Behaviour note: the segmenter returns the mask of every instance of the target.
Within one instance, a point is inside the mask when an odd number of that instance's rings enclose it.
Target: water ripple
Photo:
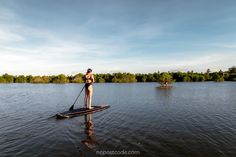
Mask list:
[[[236,89],[236,84],[232,82],[226,82],[219,85],[212,83],[176,83],[174,89],[167,91],[158,89],[156,83],[130,84],[95,84],[94,103],[99,104],[109,103],[112,106],[108,109],[91,115],[92,126],[89,126],[84,116],[63,120],[57,120],[53,118],[47,119],[56,113],[67,110],[73,101],[82,85],[73,84],[59,85],[46,85],[18,84],[0,85],[0,132],[1,136],[0,141],[0,156],[90,156],[96,156],[96,150],[133,150],[140,151],[141,156],[151,156],[170,157],[183,156],[200,157],[204,156],[211,157],[226,156],[233,157],[236,153],[235,147],[236,143],[236,125],[235,121],[236,115],[235,97]],[[82,106],[82,96],[76,106]]]

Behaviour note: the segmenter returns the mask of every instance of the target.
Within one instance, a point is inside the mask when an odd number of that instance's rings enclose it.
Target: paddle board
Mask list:
[[[92,109],[84,108],[80,108],[72,110],[73,111],[68,111],[56,114],[56,118],[60,119],[65,118],[69,118],[77,116],[80,116],[92,113],[101,111],[106,109],[110,107],[109,105],[101,105],[97,106],[92,106]]]

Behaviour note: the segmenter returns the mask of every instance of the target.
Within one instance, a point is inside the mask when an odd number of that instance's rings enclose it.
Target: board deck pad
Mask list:
[[[69,118],[77,116],[80,116],[92,113],[101,111],[106,109],[110,107],[109,105],[101,105],[97,106],[92,106],[92,109],[85,108],[81,108],[75,109],[71,111],[68,111],[56,114],[56,118],[60,119],[63,118]]]

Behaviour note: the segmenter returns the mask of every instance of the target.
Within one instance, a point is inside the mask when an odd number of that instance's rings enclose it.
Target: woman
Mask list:
[[[88,108],[91,109],[92,109],[91,105],[92,103],[92,99],[93,89],[92,85],[94,82],[94,77],[92,73],[92,69],[89,68],[84,76],[85,86],[85,90],[84,105],[86,106],[84,106],[86,109],[88,104]]]

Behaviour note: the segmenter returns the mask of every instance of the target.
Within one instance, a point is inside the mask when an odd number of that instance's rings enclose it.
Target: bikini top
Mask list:
[[[90,77],[87,78],[85,74],[84,76],[85,81],[86,80],[90,80],[93,81],[93,80],[90,74]]]

